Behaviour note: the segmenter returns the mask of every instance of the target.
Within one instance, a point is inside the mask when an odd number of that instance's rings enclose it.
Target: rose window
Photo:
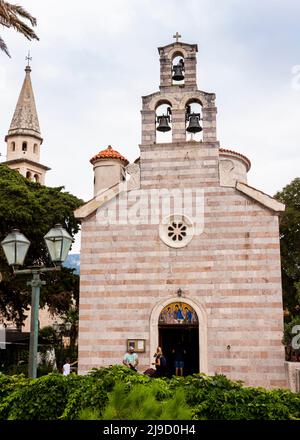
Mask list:
[[[186,226],[181,222],[171,222],[173,223],[169,226],[168,227],[168,236],[174,241],[178,241],[176,240],[182,241],[184,237],[186,237],[187,234],[186,229],[187,231],[187,226]]]
[[[194,234],[194,228],[193,223],[187,216],[180,214],[176,214],[164,218],[162,222],[159,227],[159,235],[162,241],[169,246],[172,247],[178,248],[186,246],[191,240]]]

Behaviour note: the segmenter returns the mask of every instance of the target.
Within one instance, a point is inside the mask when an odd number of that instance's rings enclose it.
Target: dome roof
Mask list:
[[[115,150],[109,145],[106,149],[101,151],[90,159],[90,161],[93,165],[96,161],[100,160],[105,159],[117,159],[125,163],[126,166],[129,162],[128,160],[117,151]]]
[[[232,150],[223,148],[219,148],[220,155],[233,156],[240,158],[245,164],[248,172],[251,167],[251,163],[249,159],[245,156],[242,154]]]

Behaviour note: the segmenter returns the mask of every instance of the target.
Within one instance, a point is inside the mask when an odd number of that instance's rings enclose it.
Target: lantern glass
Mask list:
[[[72,323],[68,321],[67,321],[65,324],[65,328],[68,333],[71,329],[72,325]]]
[[[12,266],[22,266],[24,262],[26,256],[30,245],[30,242],[19,230],[15,229],[1,242],[1,245],[9,265]]]
[[[69,251],[73,240],[69,233],[59,224],[57,224],[46,234],[44,238],[51,258],[54,263],[61,264],[64,262],[67,257]]]

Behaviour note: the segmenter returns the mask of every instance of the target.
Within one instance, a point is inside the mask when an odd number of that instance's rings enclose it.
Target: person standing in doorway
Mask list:
[[[186,352],[180,342],[172,351],[174,355],[174,360],[175,372],[176,376],[183,376],[184,366],[184,360]]]
[[[166,359],[164,355],[163,356],[162,348],[158,346],[155,355],[154,353],[155,360],[156,361],[152,364],[155,365],[156,371],[156,377],[164,377],[166,374]]]

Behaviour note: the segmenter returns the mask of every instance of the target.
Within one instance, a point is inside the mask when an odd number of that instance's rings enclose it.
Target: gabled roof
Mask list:
[[[184,47],[190,47],[194,49],[195,49],[196,52],[198,52],[198,45],[196,44],[192,44],[186,43],[179,41],[177,42],[173,42],[169,44],[164,46],[158,47],[158,52],[160,53],[161,50],[171,47],[179,47],[177,48]]]
[[[131,189],[126,182],[121,182],[104,191],[94,198],[73,212],[77,219],[83,219],[89,216],[99,208],[110,200],[123,192],[127,192]],[[253,199],[257,202],[273,211],[279,213],[285,211],[285,205],[278,201],[272,197],[246,184],[241,182],[236,182],[236,189],[249,197]]]
[[[278,213],[284,211],[285,209],[285,205],[272,197],[266,194],[261,191],[246,184],[241,182],[237,182],[236,185],[236,189],[251,198],[258,202],[262,205]]]
[[[25,70],[26,74],[15,110],[8,133],[5,140],[10,136],[19,135],[25,135],[34,136],[42,140],[41,135],[37,112],[35,102],[33,90],[30,75],[31,69],[28,65]]]

